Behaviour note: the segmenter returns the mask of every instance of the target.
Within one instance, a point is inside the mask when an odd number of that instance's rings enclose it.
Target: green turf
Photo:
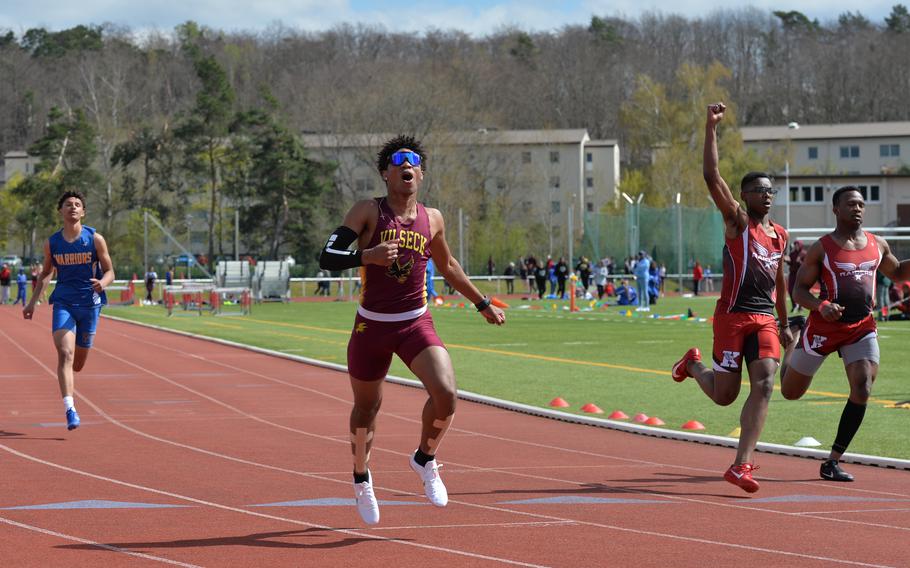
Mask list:
[[[709,321],[652,319],[650,315],[684,314],[689,307],[701,318],[712,314],[715,298],[665,298],[647,315],[620,316],[620,307],[574,313],[563,310],[564,302],[515,300],[507,313],[507,325],[501,328],[487,325],[473,309],[435,308],[431,311],[440,335],[450,349],[460,389],[544,407],[558,395],[572,404],[566,411],[581,413],[580,406],[591,401],[608,413],[619,408],[630,415],[640,412],[663,419],[667,428],[677,428],[692,418],[705,424],[707,433],[726,436],[738,426],[739,413],[749,389],[745,384],[737,402],[725,408],[714,405],[691,379],[679,385],[672,381],[667,370],[690,345],[709,353],[713,334]],[[342,364],[356,306],[346,302],[255,305],[251,317],[184,316],[167,318],[162,307],[107,307],[104,313]],[[851,447],[852,452],[910,459],[910,443],[905,439],[910,426],[910,410],[887,408],[889,404],[910,399],[910,366],[900,354],[910,335],[910,322],[888,322],[880,325],[882,364],[865,420]],[[833,440],[848,388],[841,361],[834,355],[823,365],[804,399],[786,402],[775,390],[762,441],[790,445],[805,435],[815,437],[827,449]],[[409,377],[413,376],[396,358],[389,373]],[[542,309],[520,309],[531,304]]]

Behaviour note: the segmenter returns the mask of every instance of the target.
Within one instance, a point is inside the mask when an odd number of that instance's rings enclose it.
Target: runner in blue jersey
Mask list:
[[[107,302],[104,290],[114,279],[115,275],[106,242],[93,228],[82,226],[82,219],[85,214],[85,198],[80,192],[66,191],[58,201],[58,210],[63,222],[63,228],[54,234],[45,242],[43,267],[31,300],[23,309],[24,319],[32,319],[37,300],[41,296],[56,269],[57,282],[50,299],[53,309],[52,332],[58,355],[57,376],[65,408],[68,430],[79,427],[80,420],[74,405],[74,372],[81,371],[85,364],[96,330],[101,308]]]

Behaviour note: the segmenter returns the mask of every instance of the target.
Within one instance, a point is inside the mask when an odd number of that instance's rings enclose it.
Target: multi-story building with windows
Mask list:
[[[567,250],[568,227],[571,219],[577,243],[584,232],[584,213],[598,211],[607,203],[615,201],[620,175],[620,155],[616,140],[591,140],[585,129],[547,130],[481,130],[473,132],[446,133],[428,136],[423,141],[429,153],[422,199],[435,206],[447,208],[466,208],[466,213],[475,214],[474,210],[496,204],[510,221],[531,220],[549,229],[552,253]],[[308,134],[301,136],[304,146],[319,157],[338,163],[337,182],[346,202],[383,194],[385,190],[375,166],[376,153],[384,142],[393,136],[388,134],[367,134],[339,135]]]
[[[910,226],[910,121],[821,125],[799,125],[795,123],[786,126],[746,127],[740,129],[746,145],[760,151],[786,144],[789,157],[789,179],[785,171],[775,172],[775,186],[781,190],[771,213],[775,219],[794,228],[832,227],[834,223],[830,197],[836,189],[845,185],[857,185],[867,201],[865,225],[869,227]],[[789,193],[785,190],[789,181]]]

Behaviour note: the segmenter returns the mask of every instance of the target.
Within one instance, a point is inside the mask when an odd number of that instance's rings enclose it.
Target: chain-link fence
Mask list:
[[[665,264],[669,273],[676,273],[680,265],[683,272],[690,272],[695,261],[699,261],[704,268],[710,266],[714,275],[722,272],[722,251],[724,244],[724,225],[720,214],[715,208],[704,208],[700,209],[684,207],[656,208],[632,203],[622,211],[614,213],[586,213],[585,218],[584,240],[580,252],[593,260],[611,257],[621,266],[625,257],[634,256],[640,250],[645,250],[659,263]]]

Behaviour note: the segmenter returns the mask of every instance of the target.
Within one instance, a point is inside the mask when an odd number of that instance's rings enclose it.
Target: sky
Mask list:
[[[178,24],[191,20],[210,28],[231,31],[260,31],[277,25],[308,31],[323,31],[343,23],[379,25],[389,31],[419,33],[434,29],[463,31],[475,37],[487,35],[505,27],[515,27],[529,31],[552,31],[567,25],[587,25],[593,15],[604,17],[613,16],[636,19],[646,12],[681,15],[692,19],[707,15],[721,8],[735,8],[748,5],[769,12],[776,10],[796,10],[823,22],[833,20],[842,12],[858,10],[873,22],[881,23],[894,5],[908,0],[868,0],[859,6],[854,0],[754,0],[750,3],[725,4],[706,0],[671,1],[667,0],[449,0],[445,1],[339,0],[0,0],[0,29],[9,29],[18,35],[35,26],[58,31],[80,24],[112,23],[127,26],[138,33],[147,30],[171,31]]]

